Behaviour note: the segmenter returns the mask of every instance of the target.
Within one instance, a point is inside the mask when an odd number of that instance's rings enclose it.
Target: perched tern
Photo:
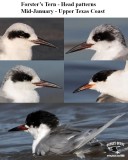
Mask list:
[[[125,114],[121,114],[117,116],[105,124],[101,127],[86,131],[85,130],[81,130],[74,128],[69,127],[71,126],[66,125],[62,125],[59,123],[59,119],[53,114],[49,112],[40,110],[29,114],[26,119],[25,124],[19,126],[11,129],[8,131],[25,131],[30,133],[34,138],[33,144],[32,147],[32,154],[41,156],[55,154],[59,155],[70,154],[74,154],[81,158],[85,158],[84,154],[92,152],[91,151],[91,149],[95,148],[98,144],[98,148],[103,145],[100,142],[94,138],[98,136],[98,135],[111,125],[121,117]]]
[[[33,28],[26,24],[22,23],[15,23],[9,27],[6,31],[3,36],[0,37],[0,60],[31,60],[32,58],[32,46],[41,45],[45,45],[50,47],[57,48],[54,45],[41,38],[38,37],[35,32]]]
[[[91,49],[96,51],[91,60],[126,60],[128,57],[128,49],[126,45],[125,39],[121,31],[117,28],[116,27],[109,24],[103,24],[99,26],[98,26],[92,30],[87,40],[87,41],[84,42],[74,47],[67,52],[68,53],[70,53],[78,51],[85,49]]]
[[[98,72],[92,76],[91,81],[90,79],[89,83],[83,85],[75,90],[74,93],[88,89],[96,90],[97,91],[101,93],[102,94],[98,97],[97,102],[120,102],[124,103],[128,102],[128,61],[126,61],[126,65],[124,69],[122,70],[105,70]]]
[[[60,88],[59,86],[55,84],[44,80],[40,80],[39,75],[38,77],[37,73],[31,68],[25,66],[19,65],[7,72],[1,86],[0,97],[1,101],[0,102],[4,102],[3,99],[6,99],[11,101],[9,102],[22,103],[27,103],[31,102],[36,103],[40,101],[39,95],[36,90],[38,88],[47,87],[56,88]]]

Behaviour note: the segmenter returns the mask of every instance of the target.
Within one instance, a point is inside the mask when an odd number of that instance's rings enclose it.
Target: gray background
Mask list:
[[[64,100],[65,102],[76,103],[83,103],[83,102],[87,103],[96,102],[97,97],[101,94],[96,91],[92,90],[88,90],[90,89],[82,91],[81,92],[73,93],[74,90],[83,85],[89,82],[89,81],[94,74],[102,70],[107,70],[116,69],[114,70],[124,69],[125,63],[124,61],[66,61],[65,64],[65,76],[64,85],[65,83]]]
[[[64,43],[65,47],[64,52],[65,52],[70,49],[76,45],[77,45],[87,40],[87,39],[89,35],[92,30],[93,29],[97,26],[101,25],[102,24],[109,24],[113,25],[117,27],[121,30],[127,40],[128,34],[128,19],[126,18],[65,18],[64,21]],[[95,52],[96,51],[88,50],[82,50],[82,51],[70,53],[71,54],[65,54],[64,56],[65,60],[90,60],[92,56]]]
[[[0,61],[0,81],[1,83],[3,79],[6,72],[17,65],[22,65],[30,67],[34,69],[40,78],[41,79],[47,80],[47,81],[55,83],[59,85],[63,88],[64,74],[64,66],[63,61],[10,61],[6,62]],[[63,89],[47,88],[47,87],[45,88],[41,88],[37,89],[37,90],[40,95],[40,100],[41,102],[54,103],[63,102]]]
[[[7,28],[14,23],[20,22],[23,23],[30,25],[33,29],[34,28],[36,35],[50,42],[59,48],[55,49],[57,48],[52,48],[45,46],[34,46],[33,49],[33,59],[36,60],[63,60],[64,58],[64,23],[64,19],[62,18],[0,18],[0,35],[3,35]]]

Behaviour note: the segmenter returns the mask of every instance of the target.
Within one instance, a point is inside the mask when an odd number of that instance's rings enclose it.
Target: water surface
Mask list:
[[[121,113],[128,113],[128,105],[126,104],[70,104],[0,104],[0,160],[34,160],[35,158],[33,157],[31,152],[32,138],[28,133],[22,132],[8,132],[8,130],[12,128],[21,124],[24,124],[27,114],[40,109],[48,111],[57,115],[60,119],[60,123],[65,124],[69,124],[74,127],[82,130],[91,129],[102,126],[107,122]],[[97,137],[98,140],[106,142],[119,141],[123,142],[127,144],[128,142],[128,135],[127,137],[128,129],[128,118],[127,114],[126,114],[103,132]],[[70,156],[64,155],[66,156],[46,156],[42,158],[38,157],[35,159],[39,160],[43,159],[48,160],[52,159],[55,160],[76,160],[76,156]],[[110,160],[107,158],[105,153],[96,153],[93,155],[86,155],[86,160]],[[128,151],[124,152],[125,156],[124,160],[127,160]],[[118,158],[118,160],[122,160],[121,158]]]

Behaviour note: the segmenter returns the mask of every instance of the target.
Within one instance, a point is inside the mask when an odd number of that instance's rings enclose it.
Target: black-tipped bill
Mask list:
[[[85,84],[73,91],[73,93],[75,93],[88,89],[92,88],[95,84]]]
[[[39,45],[44,45],[49,47],[58,48],[56,46],[43,39],[38,37],[38,39],[36,40],[31,40],[31,42],[32,42]]]
[[[41,82],[34,82],[33,84],[37,86],[47,87],[52,88],[58,88],[60,89],[63,88],[58,85],[54,83],[49,82],[44,80],[39,81]]]
[[[21,126],[18,126],[7,131],[10,131],[8,132],[15,131],[24,131],[29,129],[24,125],[19,125]]]
[[[65,53],[67,54],[78,51],[88,48],[89,48],[94,44],[84,42],[82,43],[78,45],[77,45]]]

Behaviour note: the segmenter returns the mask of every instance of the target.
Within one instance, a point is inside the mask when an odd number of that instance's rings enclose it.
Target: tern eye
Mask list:
[[[32,127],[36,126],[35,125],[34,121],[33,123],[32,121],[31,124],[28,124]]]
[[[102,33],[97,33],[99,34],[95,34],[93,37],[94,41],[98,42],[99,41],[103,40],[103,36]]]
[[[23,72],[14,72],[11,79],[12,79],[13,82],[17,82],[30,81],[32,80],[32,76],[29,75]]]
[[[95,74],[94,74],[92,78],[93,82],[97,82],[106,81],[107,77],[111,75],[112,73],[116,71],[117,70],[104,70],[99,72]]]
[[[22,31],[18,31],[19,37],[22,38],[29,38],[29,34]]]
[[[97,34],[99,35],[95,35],[94,39],[96,42],[101,40],[101,38],[102,40],[101,35]]]
[[[39,122],[26,122],[26,124],[30,127],[35,128],[39,126],[39,123],[38,125]]]
[[[13,31],[9,32],[8,37],[10,39],[18,38],[22,38],[26,39],[30,37],[30,34],[25,32],[21,30],[17,31]]]
[[[108,41],[112,41],[116,39],[115,38],[112,34],[111,32],[106,31],[104,32],[97,33],[93,36],[93,40],[97,42],[100,41],[104,41],[104,40]]]

